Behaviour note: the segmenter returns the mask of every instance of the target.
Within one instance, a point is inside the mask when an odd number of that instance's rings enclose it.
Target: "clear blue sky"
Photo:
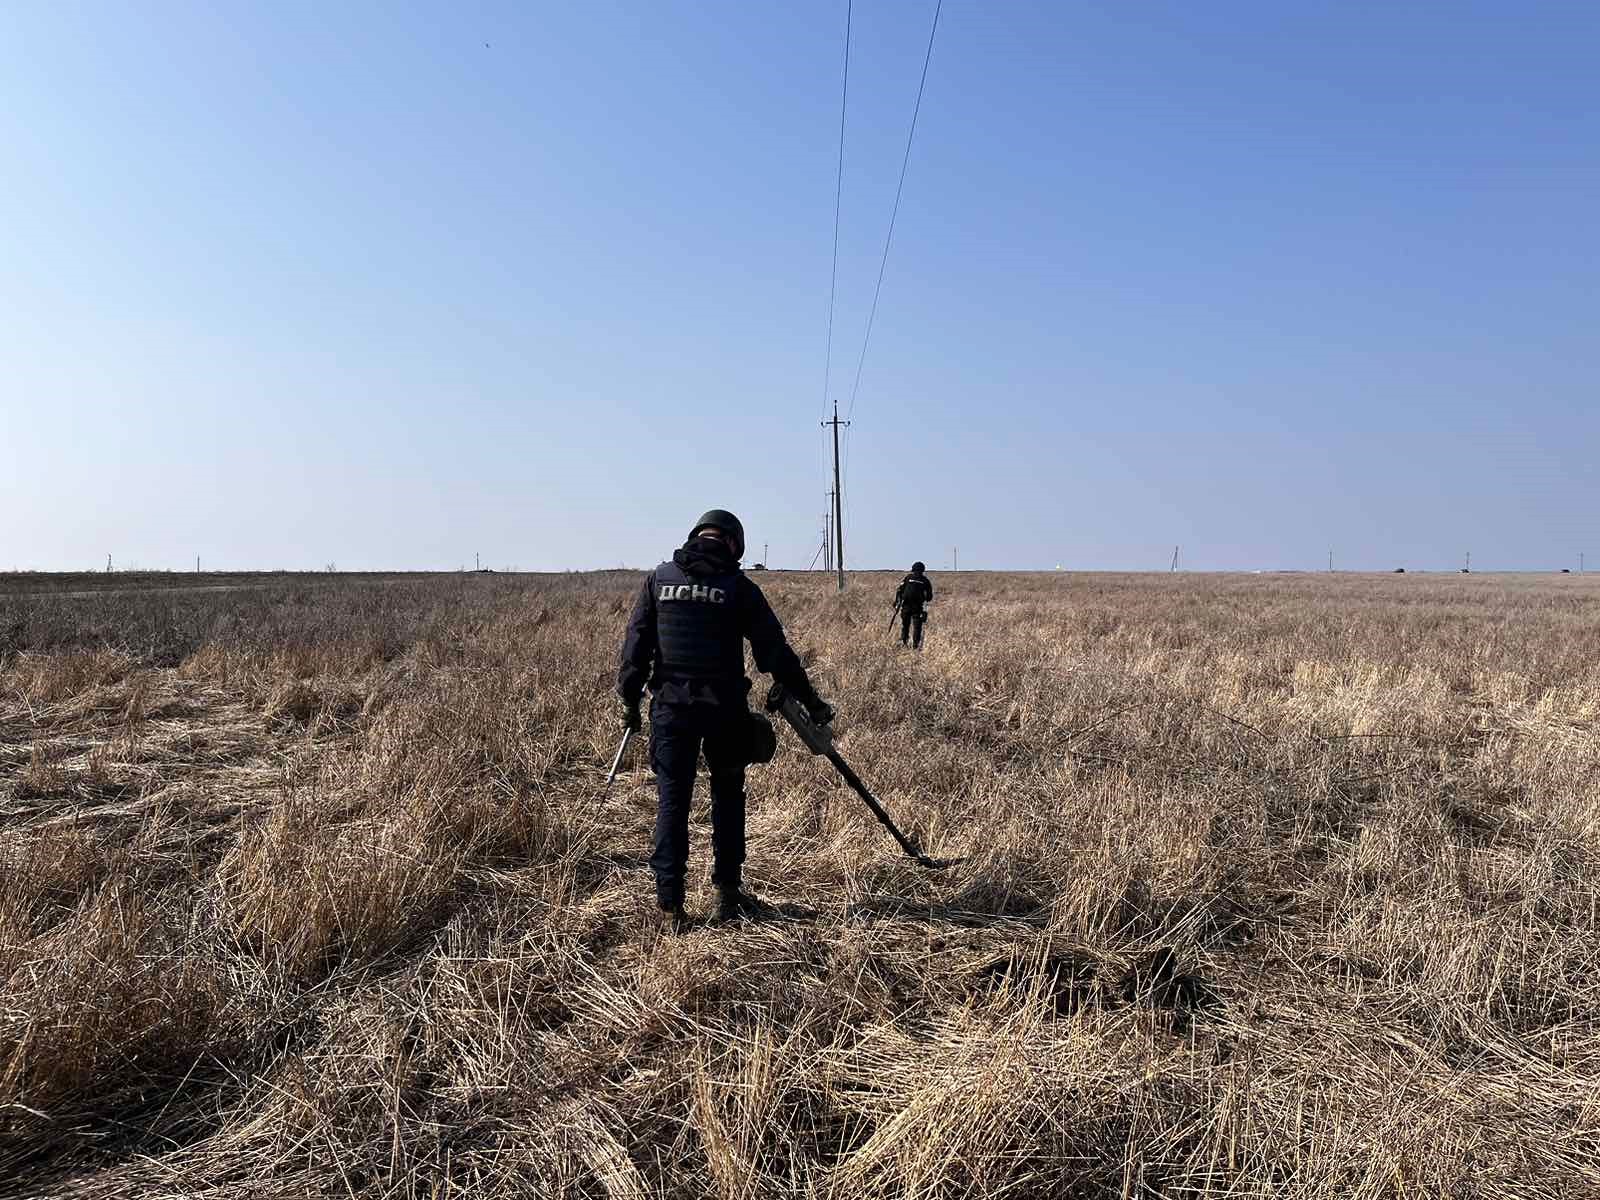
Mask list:
[[[844,3],[65,4],[19,0],[0,11],[0,567],[146,566],[423,568],[485,563],[539,569],[653,564],[704,506],[734,507],[778,566],[810,561],[824,503],[821,419]],[[1164,568],[1176,542],[1192,568],[1314,567],[1453,567],[1468,548],[1483,569],[1600,564],[1600,4],[1073,4],[947,0],[849,446],[847,551],[853,566],[947,565],[953,543],[970,567]],[[856,0],[832,391],[848,399],[933,4]]]

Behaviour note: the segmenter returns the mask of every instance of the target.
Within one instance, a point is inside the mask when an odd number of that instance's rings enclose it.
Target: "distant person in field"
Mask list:
[[[831,723],[834,711],[819,697],[760,588],[740,571],[746,541],[740,520],[726,510],[709,510],[695,523],[684,546],[646,576],[627,625],[617,685],[624,707],[624,728],[641,729],[641,697],[647,683],[652,693],[650,751],[659,791],[651,867],[655,877],[656,899],[665,923],[675,930],[685,927],[684,900],[689,847],[688,814],[701,750],[709,768],[712,824],[712,880],[720,894],[719,917],[730,920],[761,913],[766,906],[742,890],[742,867],[746,853],[745,766],[769,760],[776,746],[770,723],[750,712],[743,642],[750,641],[756,666],[789,689],[819,726]]]
[[[909,643],[917,650],[921,649],[928,607],[934,600],[934,588],[925,573],[925,563],[918,561],[912,564],[911,572],[902,580],[895,594],[895,603],[901,618],[901,640],[903,645]]]

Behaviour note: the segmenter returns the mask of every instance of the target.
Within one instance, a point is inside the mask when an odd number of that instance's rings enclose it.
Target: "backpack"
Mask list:
[[[917,612],[924,608],[929,598],[930,589],[925,580],[909,574],[899,586],[896,593],[896,599],[904,611]]]

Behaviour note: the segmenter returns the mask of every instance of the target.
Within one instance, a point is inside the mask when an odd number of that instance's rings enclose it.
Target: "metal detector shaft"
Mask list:
[[[607,788],[613,783],[623,759],[634,735],[635,731],[631,729],[626,729],[615,756],[606,780]]]
[[[825,755],[844,780],[866,804],[880,822],[894,838],[906,854],[924,866],[937,867],[944,865],[928,857],[899,830],[886,810],[869,791],[853,770],[836,750],[830,749]]]
[[[814,754],[825,757],[850,787],[866,804],[872,813],[894,838],[905,854],[926,868],[943,869],[960,860],[936,860],[923,853],[896,825],[883,805],[875,798],[833,745],[831,726],[816,726],[794,698],[779,684],[774,684],[768,695],[766,705],[768,711],[780,714]]]

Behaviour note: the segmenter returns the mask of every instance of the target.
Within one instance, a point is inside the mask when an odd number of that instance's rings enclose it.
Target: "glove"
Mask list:
[[[639,699],[635,699],[631,701],[623,701],[622,724],[625,731],[638,732],[642,727],[642,719]]]
[[[814,726],[823,727],[831,724],[835,716],[834,710],[824,701],[819,698],[807,707],[807,713]]]

